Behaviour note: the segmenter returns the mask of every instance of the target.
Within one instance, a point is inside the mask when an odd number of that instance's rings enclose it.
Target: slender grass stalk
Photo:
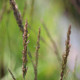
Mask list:
[[[45,24],[44,23],[43,21],[42,24],[49,38],[53,45],[54,51],[56,55],[59,62],[61,61],[61,60],[58,50],[56,43],[52,38]]]
[[[30,51],[28,51],[28,54],[32,63],[34,69],[34,61],[33,63],[32,55]]]
[[[38,59],[39,53],[38,53],[40,46],[40,27],[39,30],[37,42],[36,50],[35,54],[36,56],[34,68],[34,72],[35,76],[34,80],[37,80],[37,76],[38,70],[37,72],[38,63]]]
[[[32,52],[28,51],[28,54],[30,58],[34,69],[34,73],[35,75],[34,80],[37,80],[37,76],[38,70],[37,71],[38,63],[38,59],[39,61],[38,56],[39,56],[38,53],[40,46],[40,33],[41,31],[39,27],[39,30],[37,42],[36,50],[35,55],[36,55],[35,59],[35,63],[33,62],[31,53]]]
[[[28,54],[30,58],[34,69],[34,73],[35,75],[34,80],[37,80],[37,74],[38,70],[37,72],[38,62],[38,55],[39,57],[38,53],[40,46],[40,32],[41,32],[39,27],[38,39],[37,40],[36,53],[35,51],[36,58],[35,59],[35,63],[33,62],[31,53],[32,52],[28,51]]]
[[[66,68],[67,60],[70,50],[70,40],[71,28],[71,24],[68,29],[67,36],[66,45],[65,43],[66,47],[65,54],[64,53],[63,59],[62,68],[60,80],[63,80],[64,74],[64,72]]]
[[[18,7],[15,1],[16,0],[10,0],[10,3],[14,13],[16,20],[18,24],[18,26],[19,26],[21,31],[24,32],[22,21],[21,13],[19,12]]]
[[[11,75],[13,80],[17,80],[16,79],[10,69],[8,69],[8,70]]]
[[[23,45],[24,49],[23,50],[23,65],[22,69],[23,73],[23,77],[24,79],[27,72],[27,70],[26,66],[28,61],[27,58],[27,48],[28,40],[27,42],[28,34],[28,30],[27,29],[28,25],[27,21],[26,21],[24,29],[23,38]]]

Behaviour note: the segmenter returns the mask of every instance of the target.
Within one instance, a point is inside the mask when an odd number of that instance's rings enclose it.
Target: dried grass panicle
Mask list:
[[[15,1],[16,0],[10,0],[10,3],[12,7],[16,20],[18,24],[18,26],[19,26],[21,31],[24,32],[22,21],[21,13],[19,12],[18,7]]]
[[[37,42],[36,50],[35,54],[36,56],[34,68],[34,72],[35,76],[34,80],[37,80],[37,74],[38,70],[37,72],[38,62],[38,58],[39,54],[38,53],[40,46],[40,33],[41,31],[39,27],[39,30]]]
[[[65,54],[64,53],[63,59],[62,68],[60,80],[63,80],[64,74],[64,72],[66,68],[67,60],[70,50],[70,40],[71,28],[71,24],[68,29],[67,36],[66,45],[65,43],[66,47]]]
[[[27,47],[28,41],[27,43],[28,34],[28,30],[27,29],[28,25],[27,21],[26,21],[24,29],[23,38],[23,48],[24,46],[23,53],[23,68],[22,66],[23,75],[24,79],[27,72],[27,67],[26,69],[27,61],[28,61],[27,58]]]
[[[8,69],[8,70],[11,75],[13,80],[17,80],[16,79],[10,69]]]
[[[52,38],[49,31],[48,30],[44,22],[42,22],[42,24],[49,38],[52,43],[54,50],[55,53],[59,62],[61,61],[61,57],[60,57],[56,43]]]

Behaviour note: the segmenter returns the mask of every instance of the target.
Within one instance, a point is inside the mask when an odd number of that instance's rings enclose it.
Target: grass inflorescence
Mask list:
[[[70,40],[71,28],[71,24],[68,29],[67,35],[67,39],[65,44],[66,46],[65,55],[64,53],[62,66],[61,76],[60,80],[63,80],[65,68],[66,68],[67,60],[70,50],[70,46],[71,48],[70,44]]]

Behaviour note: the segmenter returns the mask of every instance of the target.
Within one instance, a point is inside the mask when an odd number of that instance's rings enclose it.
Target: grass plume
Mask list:
[[[27,42],[28,34],[28,30],[27,29],[28,25],[27,21],[26,21],[24,29],[23,38],[23,48],[24,46],[23,53],[23,68],[22,66],[23,75],[24,79],[27,72],[27,67],[26,69],[27,61],[28,61],[27,58],[27,48],[28,40]]]
[[[67,60],[70,50],[70,40],[71,28],[71,24],[68,29],[67,36],[66,45],[65,43],[66,47],[65,54],[64,53],[63,59],[62,68],[60,80],[63,80],[64,74],[64,72],[66,68]]]
[[[19,12],[18,7],[15,1],[16,0],[10,0],[10,3],[14,13],[16,20],[18,24],[18,26],[19,26],[21,31],[24,32],[22,21],[21,13]]]

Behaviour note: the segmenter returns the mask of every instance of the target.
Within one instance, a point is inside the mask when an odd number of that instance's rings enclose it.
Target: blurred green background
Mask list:
[[[60,23],[61,16],[68,13],[66,12],[66,7],[70,10],[71,6],[70,8],[69,6],[68,2],[61,0],[34,0],[34,4],[32,8],[32,0],[16,0],[17,6],[18,4],[18,8],[20,11],[22,16],[24,16],[23,19],[23,24],[25,24],[25,22],[26,18],[29,24],[28,29],[29,36],[30,35],[28,39],[30,41],[28,45],[28,50],[32,53],[33,59],[34,61],[35,57],[35,52],[37,39],[38,31],[39,26],[41,29],[41,37],[43,37],[44,41],[40,40],[39,60],[38,69],[38,80],[59,80],[60,78],[61,67],[54,52],[54,50],[52,44],[52,43],[49,38],[47,34],[46,33],[45,29],[43,28],[42,21],[45,23],[51,36],[54,40],[58,47],[59,52],[60,54],[60,58],[62,58],[62,55],[65,49],[62,48],[65,46],[65,40],[62,41],[63,45],[61,44],[61,40],[63,39],[61,35],[64,34],[65,34],[64,36],[66,37],[67,28],[68,28],[67,23],[66,25],[67,27],[64,26],[65,24],[63,21],[63,25],[60,25],[65,27],[63,28],[59,27],[59,21]],[[22,56],[23,44],[22,33],[19,28],[15,19],[12,8],[11,8],[9,0],[0,0],[0,80],[12,80],[12,79],[8,71],[8,68],[11,69],[11,70],[15,76],[17,80],[23,80],[22,75]],[[28,71],[26,76],[26,80],[34,80],[34,73],[32,64],[28,55]],[[80,80],[75,77],[74,79],[74,73],[69,71],[69,72],[65,74],[65,79],[63,80]],[[76,21],[75,18],[70,18],[68,19],[73,21],[72,22]],[[76,12],[71,9],[72,11],[69,13],[73,13]],[[66,30],[66,32],[62,32],[65,28]],[[25,14],[24,11],[24,7],[26,7],[25,10]],[[68,5],[65,6],[65,3],[68,4]],[[65,37],[64,39],[66,39]],[[29,28],[30,27],[32,28]]]

